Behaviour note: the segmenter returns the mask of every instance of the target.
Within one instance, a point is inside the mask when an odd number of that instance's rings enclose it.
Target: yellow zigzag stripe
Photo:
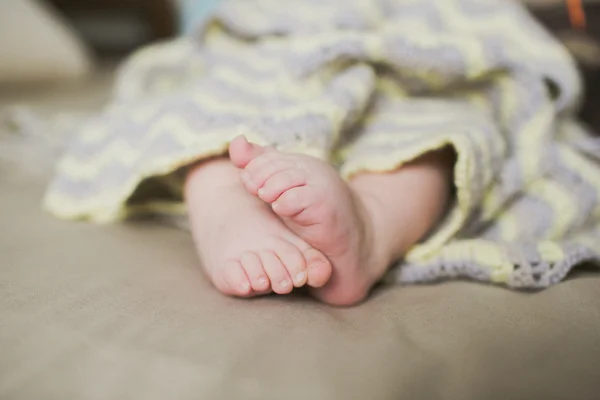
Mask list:
[[[560,160],[565,166],[574,171],[587,183],[596,190],[596,205],[592,214],[590,217],[593,221],[600,219],[600,174],[598,171],[597,166],[592,163],[565,145],[559,143],[558,148],[560,156]]]
[[[558,239],[566,233],[575,219],[577,214],[576,202],[569,194],[567,190],[555,182],[546,179],[542,179],[533,183],[527,192],[537,197],[552,208],[554,217],[553,222],[549,229],[545,234],[546,239]]]
[[[548,119],[552,117],[552,106],[547,103],[528,121],[524,122],[519,130],[511,132],[511,136],[516,138],[517,142],[513,144],[523,180],[525,185],[529,184],[539,176],[539,169],[542,155],[540,151],[535,151],[535,149],[539,149],[544,139],[549,139],[550,129],[548,125]],[[482,208],[484,212],[482,218],[486,220],[493,218],[497,212],[501,209],[500,201],[501,197],[498,187],[492,187],[486,194],[482,203]]]
[[[189,154],[185,156],[179,154],[175,156],[156,158],[149,162],[145,167],[133,172],[127,180],[121,185],[83,199],[72,197],[68,194],[52,190],[48,192],[44,200],[45,208],[57,216],[65,218],[78,218],[85,217],[97,222],[109,222],[124,218],[128,212],[124,202],[130,196],[141,181],[150,176],[164,175],[199,159],[220,154],[226,151],[229,139],[225,136],[213,136],[211,142],[198,144],[196,148],[190,148]]]
[[[181,157],[185,157],[187,152],[194,147],[210,144],[215,141],[215,137],[230,138],[236,135],[234,130],[216,131],[209,135],[199,135],[182,119],[173,115],[164,118],[157,122],[148,132],[140,142],[133,147],[124,139],[116,138],[106,147],[92,157],[79,160],[72,155],[68,155],[59,163],[59,169],[62,174],[73,181],[91,180],[98,175],[102,168],[116,161],[124,167],[130,167],[139,162],[145,151],[149,149],[161,136],[165,136],[181,146]],[[154,160],[145,160],[141,165],[153,164]]]
[[[543,143],[550,140],[552,131],[552,124],[554,121],[554,106],[548,101],[536,110],[533,117],[515,133],[517,140],[515,144],[515,148],[524,182],[526,184],[534,180],[540,175],[540,168],[542,153]]]

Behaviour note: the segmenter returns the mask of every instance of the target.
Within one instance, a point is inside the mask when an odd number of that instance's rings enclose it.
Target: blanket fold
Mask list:
[[[435,231],[408,253],[392,273],[400,282],[420,282],[460,276],[522,288],[542,288],[561,281],[575,264],[598,258],[600,210],[600,170],[597,145],[575,118],[581,96],[581,81],[569,53],[518,4],[503,0],[326,0],[322,1],[232,0],[223,2],[195,37],[155,45],[137,52],[122,68],[112,103],[100,114],[89,119],[80,130],[59,163],[45,199],[45,207],[57,216],[110,222],[141,214],[184,215],[182,189],[186,167],[203,159],[224,154],[231,139],[242,134],[254,143],[274,145],[281,150],[309,154],[338,164],[345,180],[360,172],[389,172],[432,150],[451,145],[458,154],[454,172],[456,196],[453,207]]]

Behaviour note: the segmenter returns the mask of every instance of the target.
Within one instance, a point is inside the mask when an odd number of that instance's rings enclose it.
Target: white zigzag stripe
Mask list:
[[[89,180],[95,178],[104,166],[116,163],[124,167],[124,172],[128,170],[141,160],[145,152],[149,149],[163,136],[167,137],[180,145],[182,157],[190,151],[185,148],[196,148],[214,141],[215,137],[224,138],[235,136],[235,127],[228,131],[216,131],[209,135],[199,135],[184,119],[173,115],[163,117],[151,128],[140,143],[133,147],[123,139],[117,138],[113,141],[99,153],[86,160],[79,160],[73,155],[67,155],[61,162],[59,166],[61,173],[73,181]],[[153,160],[145,160],[144,164],[152,164]]]

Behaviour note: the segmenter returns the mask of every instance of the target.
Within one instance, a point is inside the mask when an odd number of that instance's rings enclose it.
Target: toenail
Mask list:
[[[275,203],[272,203],[272,209],[276,211],[279,208],[279,204],[277,202],[273,202]]]
[[[280,282],[280,286],[283,288],[285,288],[290,284],[289,281],[285,280],[284,280]]]
[[[240,285],[241,288],[244,292],[250,289],[250,284],[246,282]]]
[[[257,191],[258,195],[261,196],[265,193],[264,192],[263,188],[259,188]]]
[[[267,281],[265,277],[260,277],[258,280],[259,284],[261,284],[261,285],[266,283]]]
[[[299,283],[303,282],[305,280],[306,276],[306,272],[302,271],[296,275],[296,282]]]

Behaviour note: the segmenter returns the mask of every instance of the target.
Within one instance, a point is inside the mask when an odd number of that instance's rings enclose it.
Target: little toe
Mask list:
[[[284,192],[293,188],[305,185],[307,181],[304,170],[297,168],[291,168],[276,173],[267,179],[261,188],[258,189],[258,196],[264,201],[270,203],[279,198]]]
[[[274,292],[278,294],[288,294],[293,290],[293,286],[291,278],[282,262],[275,253],[268,251],[260,252],[260,258],[271,283],[271,287]]]
[[[315,289],[323,286],[330,280],[333,270],[330,261],[319,251],[313,248],[309,248],[303,252],[306,261],[307,269],[307,284]]]
[[[225,283],[225,287],[218,288],[226,294],[245,297],[250,295],[252,291],[250,283],[239,261],[228,261],[223,267],[222,272],[222,277]]]
[[[307,277],[306,262],[302,253],[299,249],[290,243],[284,242],[279,245],[274,251],[285,267],[289,275],[292,279],[293,285],[296,287],[303,287],[307,282]]]
[[[245,252],[240,259],[241,265],[250,281],[251,286],[254,291],[258,293],[263,293],[270,290],[270,284],[269,279],[264,269],[261,261],[257,254],[250,252]]]

